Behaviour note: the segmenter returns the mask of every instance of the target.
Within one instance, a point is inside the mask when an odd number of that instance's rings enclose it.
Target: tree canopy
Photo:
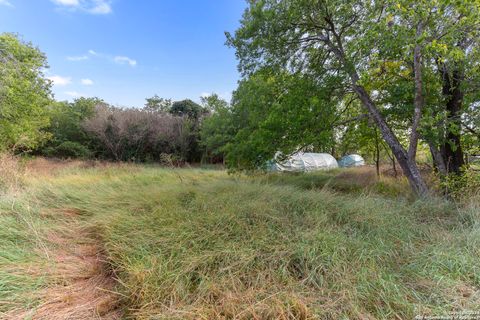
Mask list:
[[[455,98],[455,90],[464,90],[463,85],[475,86],[475,82],[458,83],[445,86],[446,75],[451,75],[451,79],[464,79],[453,74],[457,64],[463,71],[467,65],[478,68],[478,34],[480,1],[461,0],[455,2],[438,0],[434,1],[390,0],[369,2],[352,0],[294,0],[251,0],[243,16],[240,28],[232,35],[227,33],[228,43],[235,48],[242,74],[248,79],[264,68],[279,70],[295,75],[309,76],[325,91],[338,93],[342,98],[339,107],[351,98],[358,100],[364,111],[376,126],[408,178],[413,190],[419,194],[429,193],[416,165],[416,154],[419,138],[430,144],[433,151],[446,140],[439,134],[432,138],[434,118],[439,114],[434,108],[444,110],[444,119],[439,126],[445,128],[447,141],[451,132],[455,133],[461,114],[448,110],[448,101]],[[451,66],[451,71],[439,72],[444,64]],[[405,142],[398,130],[409,133]],[[456,144],[457,151],[460,145],[451,138],[447,144]]]
[[[51,82],[45,78],[44,70],[48,67],[46,57],[39,49],[24,41],[14,34],[0,34],[0,41],[0,150],[13,149],[19,151],[32,149],[48,138],[48,134],[43,130],[49,123],[47,108],[52,102],[51,91]]]

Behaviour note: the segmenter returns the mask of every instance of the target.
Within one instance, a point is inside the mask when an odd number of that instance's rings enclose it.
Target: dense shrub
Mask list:
[[[464,168],[461,175],[454,174],[450,174],[442,178],[440,185],[442,188],[444,193],[455,199],[460,200],[468,199],[470,197],[480,194],[480,172],[472,168]]]
[[[208,112],[205,108],[189,100],[180,101],[171,104],[170,100],[155,98],[147,99],[147,104],[144,109],[130,108],[121,108],[112,106],[97,98],[80,98],[72,102],[55,102],[49,108],[49,114],[51,122],[47,130],[50,140],[40,148],[36,150],[38,154],[64,158],[84,158],[93,157],[119,161],[154,162],[161,162],[161,155],[170,155],[174,158],[176,163],[197,162],[202,158],[202,151],[199,144],[201,123]]]
[[[66,141],[61,143],[57,146],[48,147],[43,150],[44,154],[51,157],[68,158],[89,158],[93,153],[84,145],[77,142],[70,141]]]
[[[94,116],[84,121],[82,127],[92,138],[95,143],[95,151],[98,156],[115,160],[130,161],[158,161],[161,153],[176,154],[186,160],[189,150],[189,120],[183,117],[173,115],[159,111],[150,111],[138,109],[123,109],[101,104],[96,107]]]
[[[48,128],[48,133],[51,137],[49,141],[41,147],[38,153],[47,156],[66,158],[85,158],[90,157],[93,153],[91,149],[92,145],[91,139],[82,127],[81,124],[84,120],[94,115],[96,105],[105,103],[97,98],[80,98],[72,102],[55,102],[49,108],[50,124]]]

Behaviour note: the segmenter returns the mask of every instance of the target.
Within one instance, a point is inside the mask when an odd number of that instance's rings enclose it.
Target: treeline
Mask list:
[[[52,82],[46,78],[44,71],[48,66],[46,57],[37,47],[14,34],[0,34],[0,151],[16,153],[28,153],[53,157],[68,158],[94,158],[118,161],[155,162],[166,159],[178,164],[205,161],[213,162],[222,160],[208,153],[201,141],[201,132],[202,124],[218,106],[227,104],[216,95],[201,98],[201,105],[189,99],[175,102],[155,96],[147,99],[145,105],[140,108],[122,108],[111,105],[99,98],[79,98],[72,102],[55,101],[51,92]]]
[[[121,108],[110,105],[97,98],[80,98],[72,102],[57,102],[48,108],[50,115],[50,125],[44,129],[49,134],[49,139],[34,152],[48,156],[64,157],[98,158],[119,161],[152,162],[160,161],[160,155],[168,155],[176,162],[201,162],[204,153],[200,145],[200,124],[209,113],[207,106],[202,106],[190,100],[173,102],[155,97],[147,100],[147,104],[142,108]]]
[[[214,95],[202,99],[200,104],[187,100],[174,102],[157,96],[148,99],[142,108],[118,108],[96,98],[82,98],[72,102],[55,102],[50,91],[51,84],[43,73],[47,65],[45,54],[13,34],[0,34],[0,149],[16,152],[31,152],[50,156],[96,158],[125,161],[160,161],[163,157],[178,162],[223,162],[232,170],[256,170],[263,167],[278,151],[288,154],[298,151],[328,152],[337,157],[351,153],[359,153],[371,163],[390,163],[407,177],[414,192],[424,195],[428,193],[428,188],[418,166],[419,162],[431,164],[445,182],[449,176],[464,177],[470,160],[480,153],[480,4],[469,0],[424,2],[406,0],[398,3],[380,2],[366,6],[346,0],[323,2],[265,0],[247,7],[239,29],[233,34],[227,34],[227,43],[236,50],[242,77],[230,103]]]

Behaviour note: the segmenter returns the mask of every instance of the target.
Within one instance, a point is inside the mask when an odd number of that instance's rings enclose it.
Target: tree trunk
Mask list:
[[[380,149],[379,145],[378,132],[377,128],[375,128],[375,158],[376,170],[377,178],[381,177],[380,176]]]
[[[415,89],[414,108],[414,112],[412,124],[412,130],[410,136],[410,142],[408,152],[408,156],[410,161],[415,161],[418,144],[419,136],[418,130],[425,101],[423,94],[422,64],[422,60],[421,45],[417,43],[414,49],[414,71]],[[423,32],[423,24],[420,22],[417,26],[416,35],[417,41],[421,36]]]
[[[447,173],[447,169],[444,160],[443,156],[440,150],[438,150],[436,146],[435,146],[431,143],[429,143],[429,146],[433,160],[435,166],[439,173],[444,177]]]
[[[376,124],[381,133],[383,138],[391,149],[399,164],[408,180],[411,187],[414,193],[420,196],[424,196],[428,195],[428,188],[422,177],[414,159],[409,158],[407,152],[400,143],[396,136],[388,125],[377,107],[364,87],[358,84],[359,80],[359,76],[353,64],[346,59],[340,40],[338,40],[338,47],[336,46],[327,38],[326,40],[333,52],[343,65],[351,80],[352,84],[352,88],[362,103],[364,107],[368,112],[370,117]]]
[[[398,173],[396,168],[396,164],[395,157],[392,157],[392,164],[394,173],[394,177],[396,178],[398,177]]]
[[[443,148],[443,159],[446,165],[447,172],[451,173],[460,174],[462,166],[465,164],[463,151],[461,145],[461,113],[463,97],[463,92],[460,87],[463,77],[462,73],[458,70],[454,70],[451,77],[449,74],[446,67],[444,65],[443,72],[443,93],[446,98],[446,107],[447,117],[446,134]]]
[[[368,111],[371,117],[375,122],[381,133],[385,141],[388,145],[407,178],[412,189],[417,195],[424,196],[428,195],[428,189],[414,160],[413,162],[408,156],[406,151],[402,146],[395,135],[382,116],[367,92],[363,87],[356,84],[358,79],[352,78],[353,88],[363,105]]]
[[[398,177],[398,173],[397,171],[395,158],[392,153],[392,156],[389,151],[391,151],[387,145],[382,144],[385,149],[386,152],[388,157],[389,157],[392,163],[392,168],[394,173],[394,177],[396,178]]]

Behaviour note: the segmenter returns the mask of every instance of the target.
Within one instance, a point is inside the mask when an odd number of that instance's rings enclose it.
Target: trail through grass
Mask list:
[[[41,304],[41,297],[28,299],[31,293],[52,285],[51,279],[22,272],[12,275],[8,265],[44,261],[38,242],[30,239],[31,231],[20,219],[28,203],[36,232],[46,234],[60,224],[55,217],[46,222],[39,212],[69,208],[78,213],[86,227],[94,227],[104,249],[104,255],[118,280],[115,290],[121,298],[125,318],[154,319],[407,319],[419,314],[436,315],[455,310],[480,310],[480,229],[478,208],[474,204],[460,208],[450,203],[438,200],[413,201],[397,197],[396,187],[387,181],[381,188],[374,184],[366,188],[339,188],[344,182],[333,173],[288,176],[248,177],[227,176],[223,171],[193,169],[171,170],[151,167],[128,166],[70,170],[47,178],[30,179],[28,190],[37,200],[21,199],[14,210],[6,207],[7,200],[3,201],[1,224],[10,223],[9,231],[1,231],[11,240],[1,248],[4,259],[0,269],[7,277],[0,293],[0,299],[10,302],[1,311]]]

